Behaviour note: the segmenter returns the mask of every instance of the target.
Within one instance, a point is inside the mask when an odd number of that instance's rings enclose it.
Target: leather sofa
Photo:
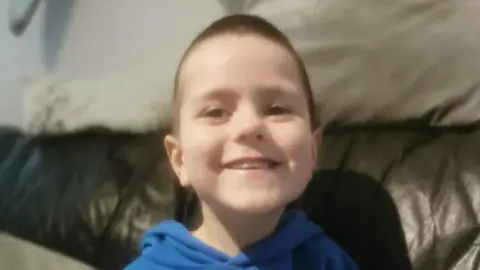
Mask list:
[[[334,129],[327,131],[319,169],[303,197],[293,207],[301,207],[366,269],[410,269],[409,260],[413,262],[414,269],[431,270],[440,269],[471,270],[479,268],[479,201],[480,180],[476,146],[480,133],[473,128],[436,130],[383,127],[360,127],[352,129]],[[95,130],[60,136],[29,137],[15,130],[3,128],[0,137],[0,231],[77,259],[98,269],[118,269],[136,256],[142,233],[153,224],[167,218],[174,218],[187,223],[194,222],[197,208],[195,196],[178,188],[166,161],[160,141],[162,132],[131,134]],[[11,248],[0,245],[0,250]]]
[[[480,68],[480,6],[476,1],[462,0],[440,1],[436,0],[376,1],[280,1],[256,1],[242,11],[265,16],[286,31],[305,60],[322,114],[325,131],[324,142],[320,149],[319,168],[302,198],[289,207],[301,207],[356,260],[362,269],[469,270],[480,269],[480,150],[480,81],[478,75]],[[171,217],[189,224],[196,221],[198,212],[196,196],[178,187],[164,155],[162,137],[168,128],[166,123],[169,98],[148,89],[147,84],[134,85],[138,78],[124,79],[99,85],[89,83],[52,84],[44,81],[34,83],[27,99],[26,119],[21,128],[2,127],[0,133],[0,231],[21,240],[66,255],[98,269],[119,269],[137,255],[139,242],[144,231],[157,222]],[[135,90],[129,97],[114,101],[126,88]],[[0,253],[10,246],[0,244]],[[100,92],[109,87],[115,92]],[[78,96],[83,104],[74,104]],[[25,255],[26,260],[35,258]]]

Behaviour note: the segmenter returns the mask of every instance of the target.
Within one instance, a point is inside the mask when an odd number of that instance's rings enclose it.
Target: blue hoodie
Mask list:
[[[357,266],[349,256],[342,250],[313,223],[307,219],[304,213],[300,211],[292,211],[284,214],[281,219],[280,225],[274,234],[246,248],[239,254],[233,257],[228,255],[205,244],[192,236],[186,227],[174,221],[165,221],[148,231],[143,240],[141,256],[124,270],[173,270],[181,269],[210,270],[349,270],[358,270]]]

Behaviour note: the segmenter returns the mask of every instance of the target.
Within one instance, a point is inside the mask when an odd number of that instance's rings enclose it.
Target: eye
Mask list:
[[[214,108],[207,110],[203,115],[204,117],[213,118],[219,118],[224,117],[228,114],[227,113],[225,110],[218,108]]]
[[[273,115],[273,116],[277,115],[281,115],[288,114],[292,112],[290,109],[285,106],[279,105],[280,104],[275,104],[268,107],[267,111],[267,115]]]

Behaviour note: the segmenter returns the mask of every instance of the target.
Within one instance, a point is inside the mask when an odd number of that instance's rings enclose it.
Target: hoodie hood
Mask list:
[[[147,232],[142,243],[142,256],[125,269],[129,270],[140,270],[201,269],[224,270],[249,269],[276,270],[291,269],[291,256],[294,250],[310,240],[323,234],[319,227],[308,220],[302,211],[292,211],[284,214],[280,221],[278,230],[272,235],[248,247],[239,254],[233,257],[205,244],[192,236],[186,227],[175,221],[165,221]]]

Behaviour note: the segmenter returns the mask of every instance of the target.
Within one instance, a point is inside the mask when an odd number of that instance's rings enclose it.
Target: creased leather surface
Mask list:
[[[406,130],[389,128],[365,128],[327,131],[321,154],[321,176],[316,176],[299,205],[363,265],[368,265],[375,269],[402,269],[388,266],[388,262],[398,261],[408,269],[407,252],[415,270],[478,270],[480,258],[480,165],[479,154],[480,131],[445,129]],[[144,230],[164,218],[173,217],[188,223],[195,218],[197,201],[187,192],[176,190],[171,172],[164,158],[157,134],[135,135],[116,135],[105,133],[86,133],[68,136],[30,139],[14,131],[2,130],[0,138],[0,230],[61,252],[91,264],[100,269],[118,269],[136,255],[139,240]]]
[[[333,133],[326,137],[322,163],[324,168],[334,168],[344,170],[351,170],[368,175],[379,180],[389,192],[396,204],[403,224],[409,250],[415,269],[424,270],[453,269],[458,270],[478,269],[479,254],[477,237],[480,231],[480,151],[478,146],[480,141],[480,131],[438,130],[409,131],[380,129],[370,129],[356,130],[352,129]]]
[[[0,229],[8,233],[40,244],[104,269],[118,269],[136,255],[139,239],[145,229],[158,220],[173,216],[175,211],[172,181],[155,181],[160,171],[162,179],[168,180],[169,170],[163,171],[157,166],[161,158],[158,154],[164,150],[160,147],[156,147],[158,140],[155,133],[141,136],[102,134],[79,134],[68,136],[30,139],[13,131],[1,130],[0,138]]]
[[[335,170],[320,170],[315,173],[303,196],[298,202],[298,206],[304,210],[314,222],[321,226],[323,230],[337,242],[357,263],[359,269],[379,270],[383,269],[396,270],[412,270],[404,234],[400,219],[394,202],[386,190],[374,179],[367,175],[348,170]]]

